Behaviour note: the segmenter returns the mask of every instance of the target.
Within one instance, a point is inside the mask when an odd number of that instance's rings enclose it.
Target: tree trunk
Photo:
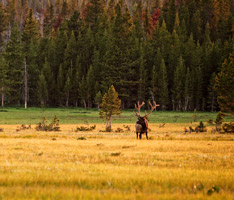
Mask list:
[[[108,120],[107,118],[106,121],[106,130],[107,132],[111,132],[111,115]]]
[[[215,101],[214,90],[212,93],[212,97],[211,108],[211,112],[214,112],[214,99]]]
[[[87,107],[86,102],[87,101],[83,100],[84,107],[86,110]]]
[[[69,95],[68,93],[66,100],[66,107],[70,106],[69,105]]]
[[[24,87],[25,91],[24,90],[25,93],[25,109],[27,109],[28,94],[28,83],[27,74],[27,70],[26,59],[24,59],[24,68],[25,66],[24,71],[24,83],[25,89]]]
[[[4,87],[2,87],[2,91],[1,96],[2,96],[1,101],[1,105],[3,109],[4,105]]]

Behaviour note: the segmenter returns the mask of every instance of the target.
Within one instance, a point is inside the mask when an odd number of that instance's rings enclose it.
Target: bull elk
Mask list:
[[[154,101],[153,105],[149,102],[150,107],[151,105],[151,109],[149,113],[147,114],[146,112],[145,116],[142,117],[140,113],[141,106],[142,107],[145,103],[144,104],[144,100],[140,106],[139,100],[137,106],[135,103],[135,108],[137,109],[138,113],[135,113],[138,119],[138,121],[136,123],[136,136],[138,140],[138,132],[139,134],[139,139],[143,138],[142,137],[142,133],[143,135],[145,132],[146,136],[147,140],[148,140],[148,122],[147,118],[157,106],[160,106]]]

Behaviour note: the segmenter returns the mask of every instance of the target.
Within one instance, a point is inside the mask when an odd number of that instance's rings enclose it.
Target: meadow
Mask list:
[[[77,124],[84,123],[84,121],[88,121],[90,123],[103,123],[103,120],[99,116],[99,109],[68,108],[29,108],[26,110],[21,107],[17,108],[8,108],[0,109],[0,124],[37,124],[44,117],[49,120],[51,120],[55,114],[59,119],[61,124]],[[194,121],[193,115],[196,115],[196,121],[201,121],[205,122],[210,119],[215,120],[217,115],[217,112],[184,112],[162,111],[155,111],[149,116],[150,123],[189,123]],[[136,123],[136,117],[133,110],[124,110],[121,116],[113,116],[113,123]],[[227,121],[231,121],[230,116],[224,119]],[[142,116],[144,112],[143,110]]]
[[[3,130],[0,134],[0,199],[233,199],[234,193],[234,134],[218,134],[212,132],[213,126],[207,125],[208,132],[204,133],[184,133],[184,127],[190,126],[195,127],[198,122],[191,123],[193,113],[155,112],[150,117],[150,130],[149,135],[150,139],[146,140],[144,134],[142,140],[136,140],[134,129],[136,119],[131,111],[124,112],[122,118],[116,118],[113,123],[113,132],[102,132],[106,128],[102,120],[98,119],[98,111],[67,109],[51,109],[43,111],[35,108],[27,111],[12,108],[0,113],[0,126]],[[39,121],[43,114],[50,119],[55,113],[61,121],[60,132],[43,132],[35,130],[35,124]],[[95,124],[97,128],[92,131],[82,132],[74,132],[78,126],[88,126],[83,120],[88,120],[90,126]],[[206,121],[211,118],[216,117],[217,113],[197,113],[198,121],[202,119]],[[21,123],[32,124],[31,129],[19,130]],[[74,115],[75,119],[65,117]],[[115,131],[122,128],[121,132]],[[166,124],[161,128],[162,123]]]

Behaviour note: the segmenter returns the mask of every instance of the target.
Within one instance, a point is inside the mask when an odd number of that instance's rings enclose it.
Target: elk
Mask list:
[[[140,106],[139,100],[137,106],[135,103],[135,108],[137,109],[138,113],[135,113],[138,119],[138,121],[136,123],[136,136],[138,140],[138,132],[139,134],[139,139],[143,138],[142,137],[142,133],[143,135],[145,132],[146,136],[146,137],[148,141],[148,122],[147,118],[157,106],[161,106],[155,103],[157,102],[154,101],[153,105],[149,102],[150,107],[151,105],[151,109],[149,113],[145,113],[145,116],[141,117],[140,111],[141,107],[145,104],[144,102],[144,100]]]

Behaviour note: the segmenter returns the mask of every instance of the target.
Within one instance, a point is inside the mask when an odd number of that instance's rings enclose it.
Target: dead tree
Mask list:
[[[135,113],[138,119],[138,121],[136,123],[136,136],[138,140],[138,132],[139,134],[139,139],[143,138],[142,137],[142,133],[143,135],[145,132],[146,136],[146,137],[148,141],[148,122],[147,118],[157,106],[160,106],[158,105],[157,105],[155,101],[154,100],[154,105],[153,105],[149,102],[150,107],[151,105],[151,109],[149,113],[147,114],[146,112],[145,116],[142,117],[140,113],[140,111],[141,107],[145,104],[143,101],[141,105],[140,106],[139,100],[137,106],[135,103],[135,108],[136,108],[138,112],[136,113]]]

